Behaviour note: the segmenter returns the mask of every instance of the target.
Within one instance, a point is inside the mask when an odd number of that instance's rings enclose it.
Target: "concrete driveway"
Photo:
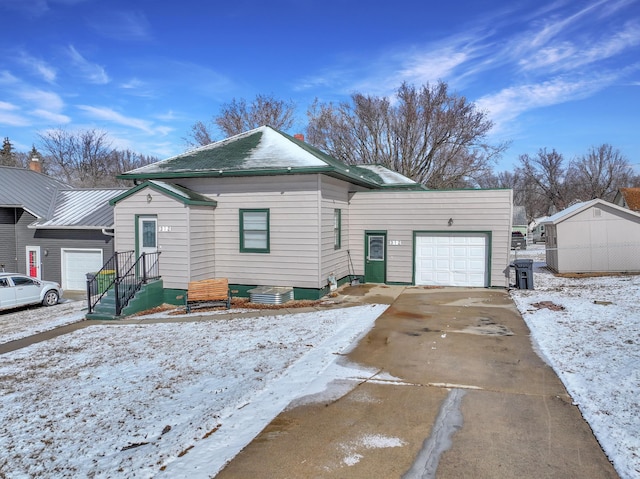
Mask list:
[[[344,360],[378,371],[377,380],[366,380],[353,385],[340,399],[291,407],[279,415],[216,478],[510,478],[617,478],[616,473],[557,376],[533,351],[528,329],[506,292],[502,290],[371,286],[362,285],[342,290],[351,301],[391,304],[389,308],[377,321],[375,326]]]

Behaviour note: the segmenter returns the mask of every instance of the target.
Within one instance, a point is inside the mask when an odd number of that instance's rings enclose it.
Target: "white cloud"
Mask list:
[[[0,71],[0,84],[14,84],[18,83],[18,79],[12,74],[9,72],[5,70],[6,71]]]
[[[128,89],[137,89],[142,88],[146,84],[140,80],[136,78],[133,78],[127,82],[120,84],[121,88]]]
[[[19,93],[20,97],[25,100],[34,104],[39,109],[58,112],[64,108],[64,102],[58,94],[49,91],[39,90],[24,90]]]
[[[13,110],[17,110],[18,108],[17,106],[10,103],[4,101],[0,101],[0,110],[4,110],[6,111]]]
[[[54,6],[54,4],[73,5],[81,3],[87,0],[0,0],[0,7],[6,7],[9,9],[26,13],[33,16],[40,16],[49,12]]]
[[[85,105],[78,105],[78,108],[84,111],[94,118],[96,119],[109,121],[120,125],[135,128],[149,134],[153,134],[158,132],[158,129],[153,129],[151,122],[137,118],[127,117],[110,108],[104,107],[96,107]]]
[[[48,64],[44,61],[40,59],[34,57],[23,51],[21,51],[18,56],[18,60],[36,73],[49,83],[53,83],[56,79],[57,74],[56,69]]]
[[[567,102],[587,97],[607,86],[618,77],[612,74],[583,80],[573,80],[558,78],[535,84],[530,84],[508,87],[494,94],[486,95],[475,102],[477,107],[482,111],[486,111],[491,119],[495,124],[493,133],[498,132],[507,127],[509,123],[523,113],[534,109]]]
[[[94,19],[91,26],[102,36],[119,40],[145,40],[151,37],[150,26],[148,21],[144,13],[137,11],[113,11],[101,15],[99,19]]]
[[[404,64],[399,70],[395,80],[397,82],[400,80],[411,83],[420,84],[431,83],[448,78],[453,75],[457,68],[469,60],[469,54],[463,49],[459,49],[455,46],[447,46],[445,48],[431,52],[426,52],[417,54],[405,60]]]
[[[19,127],[31,125],[30,124],[29,120],[25,117],[14,112],[20,109],[15,105],[4,101],[0,101],[0,125]]]
[[[68,48],[69,55],[74,64],[84,75],[89,82],[96,84],[106,84],[110,82],[110,79],[103,66],[87,61],[71,44]]]
[[[67,124],[71,122],[71,118],[63,114],[53,112],[41,109],[37,109],[30,112],[35,116],[56,124]]]
[[[568,71],[604,60],[619,54],[630,48],[640,45],[640,25],[636,22],[630,22],[606,38],[596,41],[585,41],[581,46],[577,42],[563,41],[546,47],[534,52],[531,57],[521,60],[520,64],[525,71],[545,69],[552,71]]]

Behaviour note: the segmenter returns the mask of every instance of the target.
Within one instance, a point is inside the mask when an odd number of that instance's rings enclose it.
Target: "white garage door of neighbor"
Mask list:
[[[487,235],[480,233],[448,234],[416,234],[415,257],[415,285],[466,286],[486,287]]]
[[[79,249],[75,250],[67,249],[69,250],[62,250],[62,287],[66,290],[86,290],[86,274],[99,271],[103,265],[103,261],[102,250]]]

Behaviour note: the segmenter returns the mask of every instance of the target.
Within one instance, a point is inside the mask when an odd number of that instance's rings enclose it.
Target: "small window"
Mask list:
[[[242,209],[240,212],[240,252],[269,253],[270,246],[269,217],[269,209]]]
[[[341,209],[335,209],[334,212],[334,249],[341,249]]]

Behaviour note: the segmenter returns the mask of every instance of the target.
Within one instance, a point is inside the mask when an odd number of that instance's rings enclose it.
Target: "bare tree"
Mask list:
[[[117,180],[116,176],[121,173],[158,160],[156,158],[138,154],[129,150],[116,150],[111,147],[111,143],[106,132],[94,130],[83,130],[72,132],[62,129],[56,129],[40,134],[41,148],[45,154],[43,165],[47,167],[47,173],[58,177],[64,182],[77,187],[107,187],[123,185],[122,181]]]
[[[547,214],[553,209],[559,211],[567,207],[572,199],[571,194],[571,187],[566,181],[566,170],[563,156],[554,149],[548,152],[546,148],[538,151],[537,156],[531,156],[524,154],[519,157],[522,167],[522,173],[532,196],[541,201],[547,211],[541,211],[542,214]]]
[[[418,89],[405,83],[397,90],[394,100],[355,93],[351,96],[351,102],[322,104],[316,100],[308,110],[309,124],[307,130],[308,141],[338,159],[350,164],[382,164],[434,189],[470,186],[487,171],[491,162],[504,151],[506,145],[490,145],[483,140],[493,125],[484,112],[480,112],[464,97],[449,93],[446,83],[440,81],[436,86],[426,85]]]
[[[213,118],[212,127],[216,126],[227,136],[232,136],[265,125],[281,130],[287,130],[293,126],[296,104],[292,101],[279,100],[270,95],[257,95],[249,105],[245,99],[234,99],[229,103],[223,104],[218,114]],[[186,141],[190,146],[201,146],[213,142],[214,135],[211,128],[201,121],[197,121],[192,127]]]
[[[81,187],[93,187],[102,186],[105,179],[109,177],[108,164],[108,159],[112,149],[106,132],[94,130],[84,130],[73,132],[61,128],[38,134],[41,144],[41,150],[45,153],[50,173],[58,176],[68,184]]]
[[[117,179],[117,175],[152,163],[158,161],[158,158],[152,156],[142,155],[127,149],[128,150],[113,150],[110,155],[108,165],[111,180],[107,186],[131,186],[130,180],[121,180]]]
[[[631,183],[633,176],[633,172],[628,161],[619,150],[608,144],[603,144],[597,147],[591,147],[588,152],[575,160],[570,164],[567,175],[576,186],[576,197],[582,200],[588,200],[599,198],[612,201],[618,189]]]
[[[198,121],[192,125],[191,130],[188,136],[185,140],[189,146],[203,146],[208,144],[213,143],[214,140],[209,128],[208,128],[206,124],[201,121]]]

